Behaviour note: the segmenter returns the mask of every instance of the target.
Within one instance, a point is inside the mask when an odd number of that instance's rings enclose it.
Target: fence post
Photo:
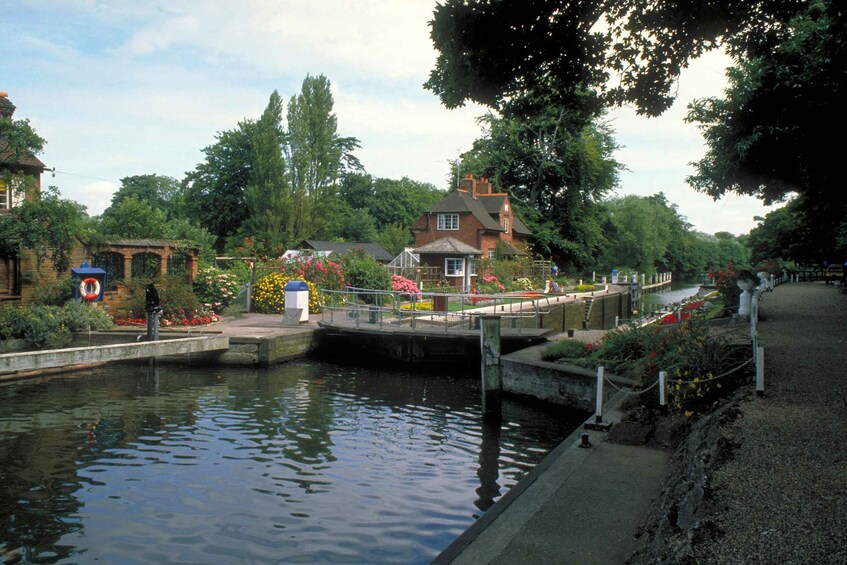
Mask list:
[[[603,384],[605,373],[605,367],[600,365],[597,369],[596,400],[595,422],[585,422],[584,427],[588,429],[607,431],[611,428],[611,423],[603,421]]]
[[[764,396],[764,348],[760,346],[756,348],[756,392],[758,396]]]
[[[666,385],[667,371],[659,371],[659,404],[663,407],[667,405],[666,398]]]

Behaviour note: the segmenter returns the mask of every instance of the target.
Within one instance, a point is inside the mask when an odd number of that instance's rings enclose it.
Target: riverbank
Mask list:
[[[714,412],[697,420],[674,455],[657,449],[609,443],[607,434],[590,432],[591,449],[579,449],[581,429],[567,440],[438,558],[435,563],[707,563],[790,562],[847,563],[847,379],[843,378],[847,360],[847,300],[829,285],[810,283],[785,285],[766,295],[761,307],[760,342],[765,348],[766,395],[757,398],[753,385],[742,388]],[[620,420],[621,413],[615,407],[605,411],[608,421]]]
[[[761,305],[760,343],[765,349],[765,396],[757,398],[752,385],[739,390],[730,402],[697,423],[676,455],[660,496],[647,517],[639,550],[632,556],[631,563],[847,563],[847,355],[847,298],[832,286],[819,283],[783,284],[767,295]]]

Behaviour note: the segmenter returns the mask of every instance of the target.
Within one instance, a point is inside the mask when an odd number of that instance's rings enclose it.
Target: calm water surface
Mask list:
[[[700,288],[699,283],[686,282],[673,280],[670,286],[657,291],[644,292],[642,295],[642,311],[647,312],[652,312],[663,307],[691,297],[697,294]]]
[[[310,361],[285,364],[268,370],[129,366],[114,366],[39,382],[0,386],[0,559],[47,563],[166,563],[280,562],[425,563],[432,559],[576,427],[585,415],[506,401],[501,425],[484,425],[480,418],[478,377],[415,374],[357,369]]]

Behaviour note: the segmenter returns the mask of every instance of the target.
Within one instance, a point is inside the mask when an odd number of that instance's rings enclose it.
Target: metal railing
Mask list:
[[[386,291],[348,287],[343,291],[321,290],[321,318],[324,323],[379,328],[403,326],[418,331],[427,331],[474,330],[479,329],[479,316],[498,315],[501,319],[501,327],[516,330],[520,336],[522,329],[541,327],[541,315],[550,313],[551,305],[547,296],[541,293],[523,292],[496,294],[478,294]]]

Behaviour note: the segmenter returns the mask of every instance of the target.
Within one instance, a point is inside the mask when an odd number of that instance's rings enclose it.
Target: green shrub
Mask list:
[[[111,319],[99,305],[70,301],[61,307],[36,304],[26,307],[8,307],[0,308],[0,339],[22,339],[32,346],[43,349],[55,349],[67,346],[70,342],[74,331],[98,330],[107,329],[112,326]]]
[[[341,264],[344,278],[347,284],[352,287],[376,290],[391,290],[391,277],[387,269],[362,250],[354,250],[345,254],[342,258]],[[379,295],[362,295],[363,300],[368,303],[376,303],[379,299]]]
[[[72,278],[67,278],[52,284],[38,285],[34,289],[32,300],[34,304],[61,306],[73,299],[75,287],[80,283]]]
[[[190,284],[185,282],[181,277],[170,277],[164,276],[154,281],[160,300],[160,305],[163,310],[161,316],[161,320],[178,321],[184,319],[192,320],[195,316],[207,313],[202,304],[194,293]],[[135,317],[144,317],[146,312],[146,281],[132,279],[126,284],[131,296],[124,303],[124,309]],[[123,313],[115,313],[120,316]]]
[[[603,365],[612,372],[639,380],[645,388],[657,381],[659,371],[667,371],[669,403],[672,409],[689,414],[706,409],[719,398],[732,392],[738,385],[740,380],[749,376],[749,370],[741,370],[726,376],[722,375],[738,367],[750,358],[749,346],[734,341],[728,334],[712,335],[706,326],[685,323],[672,327],[650,326],[609,333],[588,359],[593,366]],[[658,395],[649,393],[642,398],[645,403],[655,406],[658,401]]]
[[[574,291],[577,292],[587,292],[595,290],[595,286],[592,284],[583,284],[579,285],[579,284],[574,287]]]
[[[555,361],[561,359],[567,359],[571,360],[585,358],[592,352],[592,348],[591,344],[587,344],[580,341],[572,340],[568,340],[555,343],[545,347],[541,354],[542,359],[548,361]]]

